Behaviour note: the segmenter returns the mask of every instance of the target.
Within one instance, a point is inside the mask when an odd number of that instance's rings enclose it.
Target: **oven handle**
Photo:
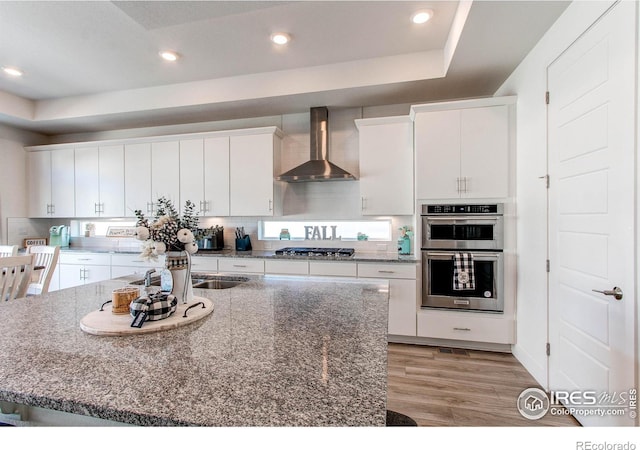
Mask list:
[[[426,216],[421,216],[429,222],[433,221],[449,223],[453,224],[462,223],[466,223],[470,221],[474,223],[483,223],[487,222],[494,223],[498,222],[503,216],[488,217],[470,216],[448,217]]]
[[[488,252],[484,251],[480,252],[476,251],[469,251],[469,249],[460,249],[460,251],[427,251],[423,250],[422,253],[426,254],[427,257],[434,256],[448,257],[451,258],[457,253],[471,253],[474,258],[479,258],[488,256],[498,260],[503,253],[497,252]]]

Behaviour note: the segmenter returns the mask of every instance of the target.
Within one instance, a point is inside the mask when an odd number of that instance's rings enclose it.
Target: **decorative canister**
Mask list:
[[[139,289],[134,287],[127,287],[123,288],[119,288],[112,291],[112,314],[129,314],[129,308],[131,302],[139,297]]]
[[[193,292],[191,278],[191,257],[189,253],[185,251],[167,251],[166,254],[165,267],[171,272],[173,283],[173,285],[171,293],[183,303],[187,303],[193,299]]]

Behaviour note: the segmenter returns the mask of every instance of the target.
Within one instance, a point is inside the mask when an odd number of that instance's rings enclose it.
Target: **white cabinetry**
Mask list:
[[[232,135],[230,141],[230,216],[272,216],[281,214],[281,195],[282,183],[274,180],[280,166],[279,161],[281,137],[275,128],[254,130],[246,130],[246,134]]]
[[[129,275],[144,275],[145,272],[153,268],[158,269],[164,266],[164,259],[159,257],[157,261],[143,259],[137,254],[111,254],[111,277],[116,278]]]
[[[111,146],[89,147],[75,148],[75,217],[122,217],[124,213],[124,149],[122,145],[115,145]]]
[[[294,275],[309,275],[309,261],[277,260],[265,260],[265,273],[271,274]]]
[[[235,272],[244,273],[263,274],[265,266],[264,264],[264,260],[260,259],[246,258],[220,258],[218,262],[218,268],[220,272]]]
[[[151,187],[152,201],[156,201],[159,197],[164,197],[173,202],[176,207],[181,211],[183,205],[178,205],[180,198],[180,174],[179,170],[180,164],[179,145],[179,141],[175,141],[157,142],[153,142],[151,146]]]
[[[95,282],[107,280],[111,278],[111,255],[102,253],[61,253],[59,261],[60,289],[72,287]]]
[[[181,208],[188,199],[195,204],[200,216],[229,216],[229,136],[200,139],[180,140],[180,200]]]
[[[28,152],[29,196],[29,217],[73,217],[75,213],[74,208],[74,148],[60,148],[54,150]]]
[[[218,272],[218,258],[205,256],[192,256],[192,272]]]
[[[327,276],[350,277],[357,277],[357,264],[353,262],[343,262],[321,261],[309,261],[309,275]]]
[[[422,337],[455,340],[501,344],[515,344],[515,321],[508,316],[500,314],[486,314],[470,312],[430,310],[418,310],[417,321],[417,336]]]
[[[152,214],[151,175],[151,143],[136,143],[134,144],[125,144],[124,153],[125,162],[124,167],[125,193],[125,216],[130,217],[134,216],[134,210],[140,210],[145,214]]]
[[[491,198],[505,198],[509,196],[510,179],[509,174],[512,143],[510,110],[516,102],[513,97],[496,98],[420,105],[412,107],[415,135],[415,153],[416,199]]]
[[[412,215],[414,210],[413,155],[413,123],[410,117],[397,117],[366,119],[360,119],[355,121],[359,131],[359,144],[361,209],[363,215]]]
[[[383,278],[389,280],[389,304],[388,331],[389,335],[408,336],[416,336],[416,316],[418,304],[417,273],[417,264],[392,264],[358,263],[358,278]]]

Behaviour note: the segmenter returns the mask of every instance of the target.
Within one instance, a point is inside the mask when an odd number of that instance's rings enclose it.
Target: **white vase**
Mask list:
[[[171,272],[173,284],[171,293],[181,302],[184,304],[191,302],[194,298],[191,278],[191,258],[188,252],[184,251],[168,251],[166,254],[165,267]]]

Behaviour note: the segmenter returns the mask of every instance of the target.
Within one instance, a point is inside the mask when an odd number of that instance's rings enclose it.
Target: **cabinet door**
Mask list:
[[[461,122],[461,160],[462,196],[472,198],[487,198],[496,197],[500,198],[508,196],[508,174],[509,142],[508,109],[506,105],[466,109],[462,111]]]
[[[390,291],[389,298],[388,333],[393,335],[416,336],[417,287],[416,280],[411,280],[389,279],[389,286]]]
[[[229,137],[220,137],[218,138],[207,138],[204,142],[204,196],[206,204],[206,210],[204,215],[211,216],[228,216],[230,213],[230,200],[229,196],[230,188],[230,160]]]
[[[271,134],[230,136],[230,216],[273,216],[274,199],[273,138]]]
[[[96,282],[103,281],[111,279],[111,266],[103,266],[97,265],[95,266],[84,266],[83,278],[84,278],[83,282],[86,284]]]
[[[196,210],[202,217],[206,209],[204,202],[204,176],[205,172],[204,165],[204,143],[203,139],[181,140],[179,152],[180,158],[179,166],[180,168],[180,175],[179,179],[180,187],[180,205],[184,205],[188,199],[196,205]]]
[[[180,164],[179,145],[178,141],[152,143],[151,150],[151,189],[153,202],[161,197],[165,197],[173,202],[177,210],[181,212],[183,205],[179,205],[180,199],[180,172],[179,168]]]
[[[59,288],[64,289],[77,286],[84,284],[83,273],[84,266],[80,265],[71,265],[59,264]]]
[[[425,112],[417,114],[415,121],[416,181],[416,198],[421,199],[438,199],[459,198],[460,175],[461,115],[461,110]]]
[[[29,217],[37,218],[38,217],[49,217],[51,200],[51,151],[42,151],[40,152],[32,152],[28,153],[28,165],[29,181],[28,185],[29,199]]]
[[[51,217],[74,217],[75,213],[75,191],[74,168],[74,148],[55,150],[51,151],[51,186],[52,212]]]
[[[105,217],[120,217],[124,216],[124,147],[121,145],[113,146],[101,146],[99,149],[99,175],[100,197],[100,216]]]
[[[96,147],[85,147],[74,149],[75,165],[75,217],[98,217],[100,208],[99,183],[99,149]]]
[[[141,210],[145,215],[151,214],[151,145],[143,143],[141,144],[135,144],[125,145],[124,152],[125,163],[124,166],[125,191],[125,217],[131,217],[135,216],[134,211],[137,209]]]
[[[412,215],[414,208],[413,185],[413,128],[411,122],[395,123],[359,126],[360,179],[361,205],[363,215]]]

